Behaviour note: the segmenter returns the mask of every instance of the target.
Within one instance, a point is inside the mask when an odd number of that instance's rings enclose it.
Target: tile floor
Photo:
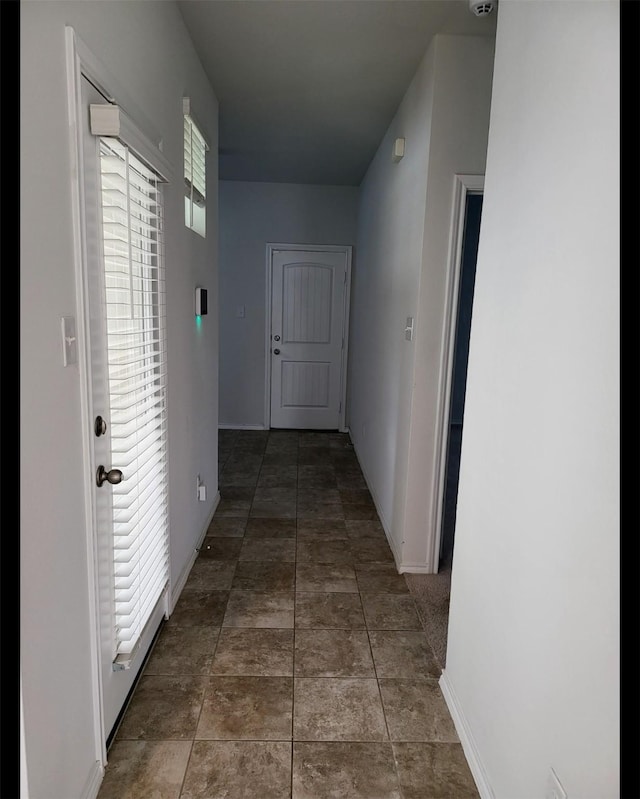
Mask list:
[[[404,576],[399,575],[349,438],[346,434],[295,431],[219,431],[221,501],[172,617],[163,627],[114,740],[99,799],[469,799],[479,796],[437,682],[441,671],[425,635]]]

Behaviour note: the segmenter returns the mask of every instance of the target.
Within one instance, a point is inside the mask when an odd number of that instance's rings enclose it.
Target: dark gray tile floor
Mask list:
[[[347,434],[296,431],[222,431],[219,436],[221,499],[174,613],[163,627],[115,737],[99,799],[477,799],[478,794],[438,683],[440,672],[404,577],[397,573],[389,547],[352,446]]]

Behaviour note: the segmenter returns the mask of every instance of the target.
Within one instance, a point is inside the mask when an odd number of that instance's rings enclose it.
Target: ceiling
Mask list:
[[[469,9],[468,0],[179,0],[178,6],[220,104],[219,137],[219,179],[358,186],[432,38],[436,33],[495,36],[497,11],[479,19]]]

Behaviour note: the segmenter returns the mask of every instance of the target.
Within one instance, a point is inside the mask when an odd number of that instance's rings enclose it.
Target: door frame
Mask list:
[[[80,121],[82,110],[82,79],[84,75],[108,101],[117,104],[142,126],[150,139],[162,149],[162,140],[156,129],[128,93],[78,36],[73,27],[65,26],[65,39],[67,107],[69,126],[69,151],[71,171],[71,204],[74,272],[75,276],[75,308],[80,397],[80,415],[84,473],[85,477],[83,489],[86,537],[87,581],[87,595],[89,603],[89,635],[93,655],[91,669],[94,739],[97,769],[91,774],[92,786],[99,787],[107,761],[107,739],[109,732],[104,729],[105,714],[104,710],[100,630],[100,597],[97,520],[93,491],[96,468],[94,460],[92,434],[94,414],[92,397],[93,373],[89,337],[89,287],[85,267],[87,260],[87,237],[84,190],[84,166],[82,125]],[[165,616],[171,609],[168,604],[171,593],[171,575],[166,595]]]
[[[271,243],[266,244],[265,344],[265,385],[264,408],[264,429],[269,430],[271,422],[271,334],[272,312],[272,262],[274,253],[281,250],[344,253],[346,257],[346,283],[343,312],[343,328],[344,345],[342,353],[339,424],[339,432],[347,432],[346,419],[347,375],[350,302],[352,251],[352,245],[326,245]]]
[[[436,439],[436,462],[434,472],[433,496],[435,497],[432,525],[431,541],[427,548],[427,554],[432,566],[431,573],[438,573],[439,567],[446,478],[447,456],[449,441],[449,423],[451,408],[456,333],[459,303],[459,295],[462,266],[462,253],[466,215],[466,200],[468,194],[484,194],[484,175],[454,174],[452,213],[449,252],[447,267],[443,333],[443,347],[441,357],[441,373],[444,377],[440,382],[438,405],[440,412],[437,420]]]

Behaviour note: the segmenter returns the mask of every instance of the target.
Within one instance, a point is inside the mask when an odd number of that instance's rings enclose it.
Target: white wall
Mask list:
[[[22,679],[20,674],[20,718],[19,722],[20,726],[20,770],[19,774],[20,794],[20,799],[29,799],[28,776],[27,769],[24,724],[23,696]]]
[[[600,799],[619,796],[619,11],[617,2],[502,2],[499,12],[485,192],[476,277],[454,551],[446,678],[459,704],[496,799],[541,799],[550,767],[555,769],[569,797]]]
[[[355,239],[358,189],[354,187],[221,181],[219,210],[220,230],[220,390],[220,423],[232,426],[263,426],[265,401],[265,331],[266,243],[354,245]],[[244,306],[245,318],[236,317],[237,306]]]
[[[173,163],[177,179],[166,191],[166,239],[168,338],[169,464],[172,578],[176,579],[188,562],[213,506],[217,485],[217,378],[216,257],[217,103],[190,42],[177,7],[173,2],[49,2],[21,3],[20,50],[21,108],[21,266],[21,382],[20,386],[21,484],[21,662],[28,778],[31,799],[66,799],[82,797],[100,755],[94,744],[93,692],[87,540],[84,500],[85,469],[83,465],[79,368],[62,366],[60,316],[77,316],[73,241],[70,155],[65,58],[65,24],[72,25],[81,39],[131,97],[163,137],[165,155]],[[182,94],[190,96],[213,148],[209,158],[209,221],[206,241],[185,229],[182,202]],[[212,312],[199,331],[194,325],[193,288],[197,283],[210,287]],[[207,504],[195,500],[194,478],[200,472],[210,489]]]
[[[436,38],[436,70],[422,259],[415,340],[415,357],[409,450],[406,477],[406,513],[403,531],[402,564],[406,570],[419,569],[436,570],[438,564],[431,562],[430,544],[435,538],[436,507],[440,499],[437,470],[440,441],[438,434],[442,411],[439,404],[446,368],[442,361],[442,348],[448,334],[445,324],[445,312],[451,224],[454,202],[454,174],[484,174],[486,158],[495,41],[491,39],[448,37]]]
[[[454,175],[462,172],[480,174],[484,172],[494,44],[492,38],[437,36],[425,55],[362,183],[358,225],[358,254],[352,294],[349,421],[353,440],[399,565],[402,569],[427,568],[426,547],[437,417],[436,399],[439,359],[443,338],[443,312]],[[391,161],[392,142],[400,136],[406,139],[405,157],[397,164]],[[407,316],[415,317],[413,342],[405,341],[404,330]]]
[[[361,184],[358,218],[357,257],[352,276],[350,350],[348,381],[348,414],[351,436],[384,525],[396,553],[401,547],[401,531],[398,525],[404,503],[402,480],[407,449],[411,375],[413,364],[413,345],[404,339],[406,316],[416,316],[424,220],[436,49],[432,46],[425,55]],[[397,137],[405,137],[405,156],[397,163],[392,162],[392,146]]]

